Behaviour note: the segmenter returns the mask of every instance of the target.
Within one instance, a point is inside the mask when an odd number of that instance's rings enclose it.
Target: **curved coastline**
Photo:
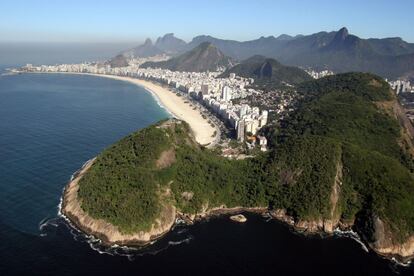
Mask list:
[[[178,96],[170,90],[152,82],[145,80],[123,76],[101,74],[66,72],[38,72],[41,74],[43,73],[81,75],[85,75],[106,78],[121,81],[125,81],[143,88],[152,95],[160,107],[166,110],[171,116],[184,121],[189,124],[196,140],[201,145],[209,146],[216,139],[217,127],[212,127],[208,121],[208,119],[203,118],[198,109],[193,109],[183,98]]]
[[[104,245],[111,246],[143,246],[151,243],[159,239],[170,232],[177,223],[181,221],[188,225],[216,216],[239,214],[245,212],[268,215],[270,219],[274,219],[292,227],[292,230],[307,235],[321,234],[324,236],[333,236],[338,229],[348,231],[351,229],[349,225],[336,224],[332,231],[328,230],[314,222],[308,222],[303,225],[299,222],[295,222],[292,217],[288,216],[284,210],[275,210],[271,211],[266,207],[235,207],[229,208],[225,206],[220,206],[195,214],[187,214],[179,212],[174,206],[163,206],[162,214],[153,225],[150,231],[127,234],[120,232],[117,227],[101,219],[95,219],[89,216],[81,207],[81,203],[76,195],[79,189],[78,182],[93,164],[96,158],[93,158],[85,163],[80,170],[77,171],[64,189],[59,211],[61,215],[79,230],[85,233],[101,240]],[[378,248],[373,244],[364,242],[358,239],[358,242],[363,244],[366,248],[368,247],[379,255],[396,262],[397,264],[405,266],[410,264],[413,256],[407,253],[407,247],[413,246],[411,242],[398,246],[398,248]]]
[[[79,182],[82,177],[90,168],[93,164],[96,158],[93,158],[84,164],[84,166],[76,173],[71,181],[66,186],[63,193],[61,207],[61,213],[81,231],[96,237],[103,241],[103,243],[110,245],[144,245],[159,238],[171,229],[175,222],[175,215],[176,211],[174,206],[165,206],[163,212],[165,215],[154,224],[151,230],[147,232],[141,231],[137,233],[129,234],[123,233],[115,226],[102,219],[96,219],[87,214],[81,207],[81,202],[78,197]]]
[[[131,234],[123,234],[117,230],[117,227],[103,220],[96,220],[88,216],[80,207],[80,203],[77,198],[78,182],[84,173],[93,165],[94,158],[83,166],[74,176],[65,188],[62,198],[62,214],[79,229],[84,232],[100,239],[104,244],[111,245],[144,245],[156,240],[169,232],[175,225],[177,218],[183,219],[188,224],[216,215],[233,214],[244,212],[267,213],[269,209],[260,207],[256,208],[245,208],[241,207],[229,208],[223,206],[211,209],[205,212],[199,214],[193,215],[182,214],[177,211],[174,206],[169,206],[170,219],[166,220],[160,218],[149,232],[142,232]],[[191,124],[185,115],[192,117],[187,113],[178,113],[173,112],[182,105],[176,105],[171,101],[171,97],[175,97],[186,107],[201,116],[198,110],[194,110],[179,97],[167,89],[148,81],[126,77],[107,75],[78,73],[78,74],[109,78],[122,81],[126,81],[142,87],[148,91],[156,100],[161,107],[166,109],[171,115],[177,118],[188,122],[195,135],[197,142],[204,144],[200,140],[200,134],[197,136],[194,126],[198,124]],[[412,237],[410,240],[403,244],[396,246],[391,245],[383,246],[379,246],[375,244],[366,244],[376,253],[389,259],[394,259],[394,257],[403,262],[409,261],[414,256],[409,254],[414,246],[414,241]],[[295,222],[285,214],[279,215],[270,212],[271,217],[278,220],[286,223],[294,228],[306,234],[321,233],[332,234],[335,225],[332,225],[332,231],[325,231],[323,223],[321,227],[318,223],[301,227],[300,223]],[[200,118],[206,123],[206,119]],[[213,135],[209,137],[213,140]],[[68,74],[75,74],[77,73],[65,73]]]
[[[208,123],[208,119],[203,118],[198,109],[193,109],[185,100],[169,90],[159,85],[155,84],[150,81],[127,77],[111,75],[106,75],[92,74],[90,75],[104,77],[117,80],[126,81],[144,88],[152,94],[160,105],[176,118],[187,122],[190,126],[198,143],[202,145],[210,145],[215,139],[215,131],[217,130]]]
[[[81,207],[81,202],[77,195],[79,188],[79,182],[82,177],[92,166],[96,157],[84,163],[81,169],[77,171],[69,182],[65,187],[63,193],[59,213],[78,229],[87,234],[95,237],[99,239],[105,244],[109,246],[115,245],[136,246],[141,246],[146,245],[160,238],[169,232],[174,226],[179,219],[189,225],[213,216],[218,216],[228,214],[237,214],[243,212],[248,212],[262,214],[268,211],[268,207],[251,207],[253,208],[237,207],[229,208],[222,206],[191,215],[178,212],[174,205],[164,206],[160,216],[153,225],[150,231],[142,231],[135,233],[128,234],[120,232],[118,227],[102,219],[96,219],[87,214]]]

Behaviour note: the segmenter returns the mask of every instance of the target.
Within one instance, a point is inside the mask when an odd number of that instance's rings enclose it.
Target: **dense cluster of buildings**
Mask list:
[[[166,69],[150,68],[140,68],[141,60],[136,60],[126,67],[113,68],[109,65],[94,63],[70,64],[33,66],[29,64],[21,68],[25,71],[38,72],[68,72],[81,73],[106,74],[131,77],[155,81],[169,86],[180,92],[187,94],[200,102],[210,110],[216,114],[228,125],[235,129],[238,141],[244,141],[246,135],[255,135],[259,129],[266,125],[268,121],[268,111],[264,110],[260,111],[258,107],[251,106],[247,103],[239,104],[234,104],[232,100],[241,99],[260,93],[261,92],[249,87],[253,83],[253,79],[239,77],[234,74],[230,74],[229,78],[217,78],[221,72],[183,72],[171,71]]]
[[[335,75],[333,74],[335,73],[329,70],[317,71],[315,71],[311,69],[305,69],[305,70],[309,75],[315,79],[317,79],[331,75]]]
[[[394,81],[388,81],[391,87],[396,93],[397,94],[401,93],[405,93],[409,92],[414,93],[414,86],[411,86],[411,85],[410,81],[398,80]]]

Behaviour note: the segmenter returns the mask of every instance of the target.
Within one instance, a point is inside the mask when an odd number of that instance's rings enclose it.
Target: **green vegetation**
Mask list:
[[[188,125],[180,122],[172,123],[168,121],[144,129],[123,139],[103,152],[98,158],[87,174],[81,179],[79,194],[82,200],[82,208],[95,218],[102,218],[120,227],[124,232],[131,232],[139,230],[148,230],[159,213],[163,198],[159,195],[166,189],[171,189],[174,196],[171,200],[184,212],[195,213],[202,210],[203,205],[207,204],[212,207],[224,204],[228,206],[266,206],[265,194],[263,188],[255,177],[263,166],[260,158],[254,160],[232,161],[224,158],[209,150],[197,146],[188,135],[190,131]],[[157,165],[157,161],[163,152],[174,149],[175,159],[169,166],[161,168]]]
[[[390,223],[396,239],[403,239],[414,232],[414,178],[410,173],[412,157],[399,146],[400,132],[400,127],[395,119],[391,117],[383,110],[377,108],[374,102],[386,102],[392,100],[388,85],[381,79],[369,74],[362,74],[351,73],[327,77],[317,81],[308,82],[302,85],[300,91],[305,97],[297,113],[285,123],[281,135],[275,135],[273,142],[283,149],[292,140],[306,141],[316,136],[325,141],[325,153],[331,147],[330,143],[335,143],[340,149],[343,166],[343,184],[341,188],[341,206],[343,218],[353,220],[362,210],[369,215],[370,220],[375,215]],[[332,172],[332,168],[324,173]],[[324,159],[319,158],[318,164]]]
[[[224,72],[220,77],[228,77],[230,73],[234,73],[238,76],[249,78],[253,78],[255,81],[254,85],[266,90],[285,86],[286,84],[295,85],[312,79],[306,72],[299,68],[290,66],[283,65],[276,60],[257,55],[250,58]]]
[[[139,67],[146,68],[150,68],[148,67],[157,68],[168,69],[174,71],[193,72],[197,72],[216,71],[218,67],[230,67],[233,63],[232,59],[226,56],[217,48],[212,44],[208,42],[203,42],[196,47],[189,51],[179,56],[170,59],[165,61],[155,62],[146,62]]]
[[[282,208],[287,209],[288,213],[297,218],[306,219],[329,218],[330,207],[331,208],[329,199],[336,174],[336,168],[340,158],[341,150],[340,145],[333,140],[315,136],[310,136],[303,139],[293,139],[275,151],[272,161],[268,166],[273,173],[274,180],[268,183],[269,192],[272,195],[270,204],[274,208]]]
[[[381,79],[369,74],[349,73],[303,83],[298,90],[304,96],[295,114],[282,123],[280,128],[271,131],[272,135],[270,142],[273,148],[267,153],[261,153],[254,158],[242,160],[229,160],[219,156],[216,151],[205,149],[194,142],[188,125],[179,121],[165,121],[132,134],[104,151],[81,181],[79,195],[82,200],[82,206],[92,217],[105,219],[127,232],[148,229],[159,214],[163,204],[172,204],[184,213],[195,213],[224,204],[228,207],[241,206],[249,207],[260,206],[286,209],[288,213],[298,219],[310,220],[319,219],[333,219],[331,199],[334,183],[339,183],[338,203],[334,215],[350,222],[362,217],[369,221],[376,215],[389,225],[396,238],[402,240],[414,232],[414,179],[410,171],[410,163],[404,161],[414,159],[399,147],[401,131],[397,121],[377,106],[377,102],[388,102],[393,100],[388,85]]]
[[[100,154],[91,168],[86,175],[82,178],[79,193],[82,200],[82,208],[89,213],[92,217],[105,219],[114,224],[119,226],[126,231],[133,231],[139,229],[148,229],[152,221],[157,217],[160,208],[157,193],[154,163],[163,150],[167,149],[169,145],[169,141],[161,129],[153,127],[129,135]]]

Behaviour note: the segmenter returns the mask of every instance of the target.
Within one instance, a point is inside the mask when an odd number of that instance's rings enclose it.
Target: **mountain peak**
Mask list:
[[[176,54],[183,51],[184,50],[186,46],[186,42],[174,36],[174,33],[168,33],[163,36],[158,38],[155,43],[155,46],[160,49],[169,54]]]
[[[349,32],[347,28],[345,27],[344,27],[340,29],[337,33],[335,37],[341,40],[345,40],[345,39],[349,34]]]
[[[144,43],[144,45],[149,46],[153,45],[152,44],[152,40],[149,38],[147,38]]]
[[[174,35],[174,33],[168,33],[163,36],[159,37],[158,38],[156,41],[156,44],[161,42],[175,40],[177,39],[178,40]]]
[[[121,53],[127,57],[148,57],[158,55],[163,53],[163,51],[154,46],[151,39],[147,38],[149,39],[144,40],[146,41],[141,45],[126,51],[125,51]]]
[[[304,71],[296,67],[286,66],[274,59],[265,57],[260,55],[255,55],[243,61],[237,65],[229,69],[223,73],[220,77],[228,77],[230,73],[234,73],[239,76],[247,78],[252,78],[266,85],[267,88],[272,88],[279,86],[284,85],[284,83],[288,83],[293,85],[298,84],[303,81],[311,80],[311,77]]]
[[[280,40],[291,40],[293,37],[289,35],[285,34],[282,34],[280,35],[275,39]]]
[[[190,72],[197,72],[216,71],[222,68],[227,68],[233,65],[232,59],[226,56],[213,44],[209,42],[203,42],[196,47],[189,51],[181,55],[162,62],[148,62],[141,65],[142,68],[147,68],[147,67],[168,69],[173,71]]]

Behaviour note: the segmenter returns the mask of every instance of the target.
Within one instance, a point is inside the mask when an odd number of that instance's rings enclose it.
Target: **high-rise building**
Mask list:
[[[252,119],[251,126],[251,132],[252,134],[256,134],[259,128],[260,123],[259,120],[254,119],[253,121]]]
[[[244,120],[240,120],[237,125],[237,140],[241,142],[245,141],[244,140],[245,134],[245,124]]]
[[[247,104],[243,104],[243,106],[242,104],[239,110],[239,116],[242,117],[248,113],[249,106]]]
[[[268,111],[264,110],[263,110],[261,115],[260,118],[260,127],[262,127],[266,125],[268,120]]]
[[[232,98],[232,91],[230,87],[226,86],[224,86],[222,90],[222,93],[221,98],[225,101],[230,101]]]
[[[203,84],[202,83],[201,88],[202,95],[208,95],[209,93],[209,86],[205,84]]]

